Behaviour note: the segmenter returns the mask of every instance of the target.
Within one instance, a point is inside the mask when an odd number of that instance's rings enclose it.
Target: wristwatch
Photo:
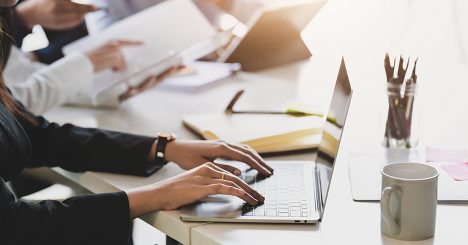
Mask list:
[[[158,163],[164,164],[168,162],[165,158],[165,151],[167,143],[176,139],[176,135],[171,133],[165,133],[161,132],[157,134],[157,139],[155,157],[155,161]]]

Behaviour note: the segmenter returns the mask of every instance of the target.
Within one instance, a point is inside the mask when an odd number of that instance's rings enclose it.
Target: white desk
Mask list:
[[[264,242],[310,241],[315,243],[330,244],[346,241],[362,242],[364,236],[366,244],[406,244],[380,235],[379,205],[375,203],[360,203],[352,201],[348,175],[348,160],[349,152],[380,143],[381,133],[376,133],[379,117],[377,112],[380,107],[375,101],[383,94],[374,91],[382,91],[383,84],[377,82],[368,84],[369,77],[379,81],[379,71],[372,74],[355,69],[367,61],[351,58],[347,61],[357,64],[348,66],[354,94],[346,129],[343,138],[343,144],[337,162],[323,221],[319,226],[311,225],[216,224],[190,223],[180,221],[178,211],[162,212],[142,218],[168,235],[185,244],[248,244]],[[61,108],[48,114],[48,118],[61,122],[70,121],[82,126],[95,126],[150,135],[158,129],[166,129],[175,132],[184,138],[196,138],[180,124],[182,115],[190,113],[222,111],[227,102],[237,89],[246,87],[248,94],[241,100],[240,107],[248,106],[257,108],[272,105],[279,105],[295,97],[305,97],[325,104],[331,92],[329,81],[334,81],[339,57],[330,59],[317,57],[307,64],[297,64],[256,74],[241,74],[236,78],[229,79],[204,92],[197,94],[152,90],[132,100],[120,110],[88,110],[76,108]],[[441,78],[434,73],[429,76],[420,75],[420,81],[427,80],[421,88],[421,97],[432,96],[439,93],[445,96],[443,100],[428,100],[423,107],[423,120],[430,123],[424,124],[422,128],[425,141],[433,145],[444,144],[466,145],[468,138],[466,131],[456,131],[446,126],[447,118],[458,118],[451,125],[461,129],[468,124],[468,117],[460,115],[456,108],[467,108],[468,101],[454,98],[463,98],[468,84],[463,83],[468,78],[468,69],[445,81],[443,88],[434,87],[431,82]],[[170,164],[151,177],[146,178],[91,172],[77,174],[58,169],[56,171],[97,193],[109,191],[126,190],[158,181],[181,172],[176,165]],[[464,206],[438,205],[436,237],[419,244],[456,244],[466,240],[464,233],[468,209]],[[312,155],[303,153],[272,158],[267,159],[310,160]],[[432,110],[443,111],[447,117],[434,118]],[[158,101],[164,101],[164,106],[158,106]],[[282,79],[285,75],[292,80]],[[268,87],[268,93],[263,92]],[[456,107],[450,105],[456,103]]]

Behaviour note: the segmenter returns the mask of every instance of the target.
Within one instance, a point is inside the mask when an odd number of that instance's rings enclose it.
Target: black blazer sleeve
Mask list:
[[[162,167],[162,164],[157,164],[153,161],[148,161],[147,158],[155,138],[92,128],[83,128],[68,124],[61,126],[57,124],[49,122],[42,117],[35,117],[38,123],[36,125],[24,120],[21,123],[27,134],[31,143],[32,149],[32,158],[31,165],[24,167],[53,166],[59,166],[65,169],[76,172],[85,171],[98,171],[146,176],[150,175]]]
[[[64,245],[101,244],[124,245],[129,244],[131,237],[129,214],[128,199],[124,192],[95,195],[82,196],[69,199],[63,202],[53,201],[44,201],[37,204],[16,200],[14,196],[6,186],[2,178],[0,178],[0,244],[20,245],[35,244]]]
[[[13,178],[25,167],[48,166],[60,166],[67,169],[77,171],[93,170],[133,174],[147,175],[153,172],[161,166],[147,161],[147,157],[154,138],[95,129],[80,128],[69,124],[62,126],[49,122],[41,117],[36,117],[23,110],[27,114],[37,122],[33,122],[19,117],[14,118],[0,102],[0,244],[24,245],[35,244],[67,245],[90,244],[108,244],[125,245],[130,243],[131,239],[129,203],[127,195],[123,192],[83,196],[71,198],[63,202],[53,201],[44,201],[40,203],[31,203],[17,200],[7,187],[4,181]]]

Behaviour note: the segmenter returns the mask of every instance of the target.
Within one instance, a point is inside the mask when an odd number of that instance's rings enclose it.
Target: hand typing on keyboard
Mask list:
[[[242,211],[242,216],[259,216],[282,217],[307,217],[309,214],[309,209],[306,196],[304,180],[304,175],[302,172],[302,167],[291,164],[286,164],[279,167],[272,176],[266,177],[259,174],[256,170],[250,169],[241,175],[241,178],[250,185],[257,191],[264,194],[265,198],[264,203],[260,203],[256,206],[252,206],[248,204],[244,204]]]

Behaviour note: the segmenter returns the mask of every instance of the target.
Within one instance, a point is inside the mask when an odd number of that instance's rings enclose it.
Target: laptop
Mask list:
[[[185,221],[224,222],[267,223],[315,223],[320,221],[323,215],[327,198],[328,189],[332,178],[334,165],[351,100],[352,92],[343,58],[342,59],[331,102],[324,128],[321,142],[318,148],[316,161],[272,161],[268,162],[275,170],[273,175],[267,178],[259,175],[257,171],[252,169],[245,169],[240,177],[265,196],[265,202],[261,205],[253,207],[238,198],[225,195],[213,195],[201,201],[182,208],[180,218]],[[245,166],[245,164],[233,163],[237,167]]]
[[[301,32],[325,3],[325,0],[316,0],[299,3],[289,4],[287,6],[273,7],[257,11],[251,19],[247,22],[246,28],[248,31],[244,36],[236,37],[219,57],[218,62],[237,63],[241,63],[243,71],[253,71],[281,65],[310,58],[311,54],[301,37]]]

